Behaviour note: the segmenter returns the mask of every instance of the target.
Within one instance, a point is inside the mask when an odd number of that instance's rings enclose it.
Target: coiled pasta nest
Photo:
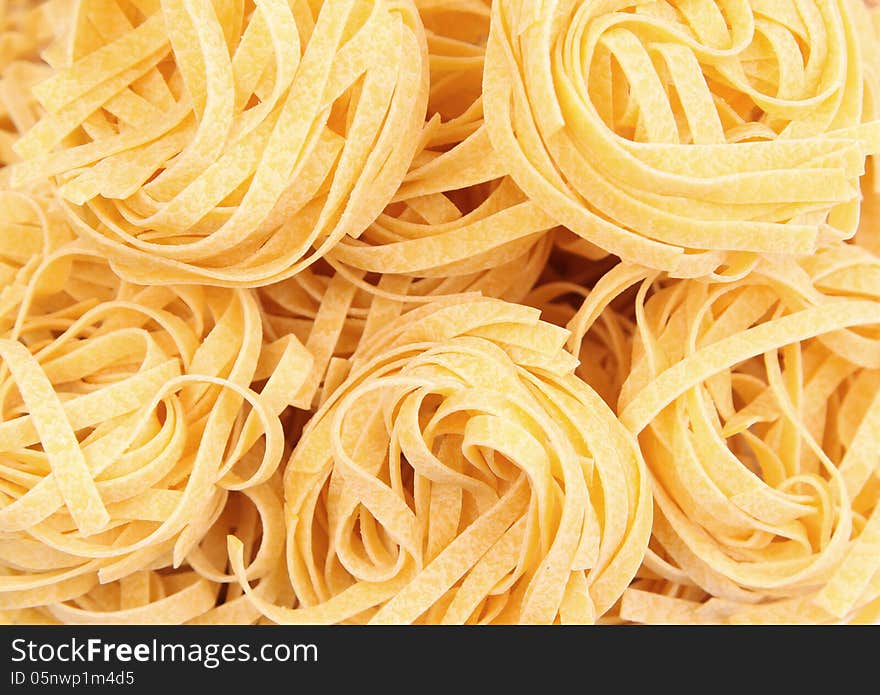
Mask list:
[[[222,511],[231,491],[252,489],[272,477],[284,453],[284,435],[277,414],[287,402],[272,395],[271,377],[259,395],[249,388],[274,363],[261,364],[263,347],[258,306],[250,290],[195,287],[146,287],[120,282],[100,256],[67,244],[48,250],[17,297],[0,342],[0,575],[0,610],[63,602],[139,572],[181,563],[194,550]]]
[[[640,436],[642,450],[654,481],[656,508],[652,543],[641,580],[623,598],[621,617],[642,622],[830,622],[850,617],[880,595],[878,539],[880,532],[880,481],[876,474],[880,435],[880,261],[854,246],[829,247],[802,263],[769,264],[736,286],[683,280],[660,287],[639,308],[631,374],[624,385],[619,407],[621,421]]]
[[[277,622],[470,623],[595,622],[617,601],[641,562],[651,525],[650,495],[640,454],[634,442],[598,395],[571,373],[576,361],[561,349],[567,331],[538,320],[537,310],[492,299],[459,299],[417,309],[390,324],[356,353],[352,372],[310,421],[284,472],[288,538],[287,569],[300,606],[293,609],[271,604],[247,589],[253,602],[267,617]],[[230,541],[233,562],[244,585],[237,541]]]
[[[866,155],[878,152],[876,38],[862,2],[752,2],[737,0],[666,3],[499,0],[493,4],[492,30],[487,49],[483,98],[489,135],[517,184],[552,217],[603,252],[680,277],[741,278],[762,255],[804,255],[822,243],[852,237],[859,221],[859,186]]]
[[[128,0],[101,0],[81,9],[58,49],[46,52],[55,74],[33,89],[46,114],[14,147],[25,160],[14,172],[18,183],[51,176],[79,234],[94,242],[110,259],[116,272],[133,281],[202,283],[226,286],[262,285],[291,276],[321,256],[344,236],[358,237],[392,198],[416,151],[426,103],[428,71],[424,29],[410,0],[312,3],[274,0],[254,4],[168,1],[146,5]]]

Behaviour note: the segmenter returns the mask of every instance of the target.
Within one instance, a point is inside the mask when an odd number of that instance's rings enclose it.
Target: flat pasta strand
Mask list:
[[[421,122],[412,115],[425,112],[428,69],[424,31],[415,8],[408,1],[332,2],[313,11],[310,3],[267,0],[252,6],[239,2],[216,6],[207,0],[167,0],[147,6],[128,0],[104,0],[83,5],[78,23],[62,38],[67,49],[48,52],[54,74],[32,90],[47,114],[13,146],[23,160],[12,173],[17,184],[51,177],[78,232],[107,254],[116,272],[134,282],[199,283],[225,286],[256,286],[290,277],[316,260],[344,236],[358,237],[388,203],[407,170],[419,140]]]
[[[874,101],[864,93],[876,93],[875,68],[867,69],[863,44],[877,39],[858,26],[870,24],[862,2],[807,3],[730,1],[631,3],[501,0],[494,3],[485,67],[483,101],[490,140],[522,191],[558,222],[606,253],[679,277],[722,277],[767,255],[805,255],[829,239],[847,239],[855,234],[859,210],[858,177],[864,172],[865,156],[878,152],[880,130]],[[808,60],[798,46],[807,45]]]

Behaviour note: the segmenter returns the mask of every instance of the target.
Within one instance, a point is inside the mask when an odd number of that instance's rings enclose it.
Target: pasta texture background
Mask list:
[[[880,623],[880,14],[871,2],[843,0],[0,0],[0,622],[16,624],[710,624]]]
[[[358,236],[396,191],[417,143],[419,121],[412,117],[425,109],[428,76],[424,33],[412,5],[383,1],[323,3],[317,12],[306,2],[268,2],[245,8],[245,3],[179,2],[142,3],[122,1],[81,4],[69,29],[44,53],[55,73],[32,90],[47,114],[14,145],[17,153],[28,161],[15,172],[18,183],[51,174],[78,230],[109,255],[117,272],[128,278],[226,285],[259,285],[291,275],[317,258],[345,235]]]

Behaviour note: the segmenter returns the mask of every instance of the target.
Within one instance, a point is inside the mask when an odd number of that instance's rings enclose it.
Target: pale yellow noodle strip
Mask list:
[[[113,611],[89,611],[62,604],[50,604],[48,608],[52,615],[67,624],[123,624],[148,625],[181,624],[209,610],[216,603],[216,589],[205,580],[196,579],[191,586],[167,597],[141,606]]]
[[[0,339],[0,354],[15,381],[26,404],[47,455],[60,491],[77,526],[84,535],[93,535],[109,523],[110,518],[90,473],[82,451],[55,392],[34,358],[20,343]]]
[[[847,301],[804,310],[755,327],[706,347],[669,368],[624,407],[620,416],[622,422],[633,432],[641,432],[668,402],[684,393],[687,389],[718,372],[746,359],[784,345],[843,328],[877,322],[880,305],[870,302]]]

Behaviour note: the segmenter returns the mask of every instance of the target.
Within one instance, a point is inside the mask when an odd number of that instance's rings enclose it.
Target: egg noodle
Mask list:
[[[14,173],[18,184],[51,176],[78,232],[107,254],[118,274],[136,281],[189,282],[235,286],[263,284],[295,274],[347,234],[357,237],[392,197],[413,155],[421,125],[411,114],[424,109],[428,79],[425,39],[417,13],[408,3],[343,1],[324,3],[316,13],[306,1],[263,0],[247,9],[244,2],[104,0],[79,3],[67,31],[44,53],[54,73],[32,90],[47,115],[15,144],[15,151],[26,160]]]
[[[880,35],[880,9],[855,0],[0,0],[0,624],[715,624],[880,622]]]
[[[865,155],[877,153],[880,141],[877,119],[876,40],[861,2],[791,2],[787,0],[700,0],[692,2],[576,2],[572,0],[495,0],[487,54],[483,101],[491,142],[522,190],[560,223],[603,251],[681,277],[716,275],[738,277],[752,268],[761,254],[806,254],[824,239],[845,239],[854,235],[859,209],[858,177],[864,172]]]

